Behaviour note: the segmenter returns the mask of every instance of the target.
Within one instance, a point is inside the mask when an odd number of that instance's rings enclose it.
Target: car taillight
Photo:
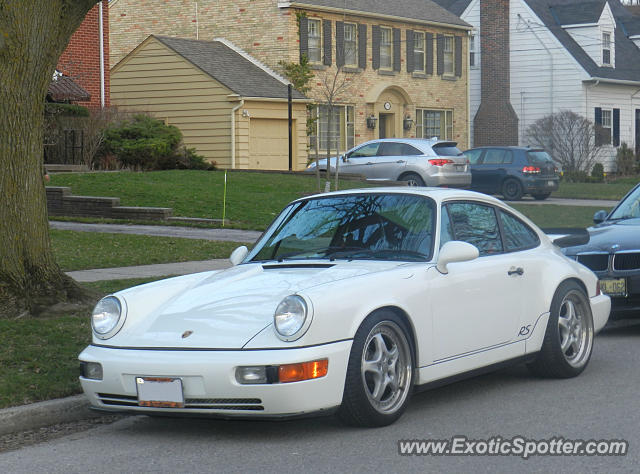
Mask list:
[[[524,168],[523,166],[522,172],[526,174],[536,174],[540,173],[540,169],[539,167],[529,166],[525,166]]]
[[[453,160],[449,159],[428,159],[429,163],[435,166],[443,166],[447,164],[451,164],[454,163]]]

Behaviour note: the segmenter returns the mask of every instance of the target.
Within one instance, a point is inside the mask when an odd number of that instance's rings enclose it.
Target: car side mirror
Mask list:
[[[343,162],[347,162],[348,160],[348,158],[346,154],[345,154],[341,156]]]
[[[235,266],[242,262],[247,255],[248,253],[248,249],[247,247],[243,245],[235,249],[231,254],[229,258],[229,259],[233,266]]]
[[[593,222],[596,224],[602,223],[606,218],[608,214],[607,211],[603,210],[599,210],[594,214],[593,218]]]
[[[448,272],[447,265],[450,263],[461,262],[473,260],[479,256],[479,249],[473,245],[466,242],[458,241],[448,241],[440,250],[436,266],[436,267],[439,272],[446,275]]]

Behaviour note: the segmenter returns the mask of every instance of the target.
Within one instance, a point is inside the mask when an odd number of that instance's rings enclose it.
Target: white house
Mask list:
[[[617,0],[435,0],[441,5],[459,16],[474,27],[470,51],[470,108],[471,136],[473,145],[496,144],[526,144],[525,132],[534,121],[546,115],[568,109],[580,114],[601,125],[605,130],[601,160],[607,170],[615,169],[616,147],[625,142],[640,154],[640,17],[634,16]],[[479,121],[483,108],[493,106],[494,99],[487,106],[485,98],[491,95],[500,79],[483,76],[483,69],[488,67],[497,70],[506,69],[505,100],[516,115],[518,136],[488,135],[477,127],[491,127],[491,122]],[[500,48],[506,48],[508,60],[500,63]],[[503,121],[513,122],[514,117],[504,116]],[[508,31],[502,41],[500,31]],[[493,117],[495,122],[501,120],[499,115]]]

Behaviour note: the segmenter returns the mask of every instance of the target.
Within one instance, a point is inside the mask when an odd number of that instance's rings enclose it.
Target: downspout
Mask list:
[[[103,4],[100,0],[99,7],[99,31],[100,41],[99,39],[100,47],[100,86],[101,108],[105,108],[105,81],[104,58],[104,36],[103,13]]]
[[[469,61],[469,54],[467,54],[467,88],[466,100],[467,124],[467,149],[472,147],[471,124],[472,119],[470,115],[470,79],[471,69]],[[471,31],[466,32],[468,36],[467,47],[469,48],[470,41]],[[415,119],[417,119],[414,114]]]
[[[235,136],[236,138],[235,117],[236,111],[244,105],[244,99],[241,99],[239,104],[231,109],[231,169],[236,169],[236,162],[235,149],[236,141]]]

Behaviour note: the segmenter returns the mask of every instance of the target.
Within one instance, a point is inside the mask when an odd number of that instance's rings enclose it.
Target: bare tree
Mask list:
[[[3,195],[0,206],[0,319],[51,312],[51,307],[59,303],[87,303],[87,292],[61,271],[55,261],[50,242],[42,169],[43,165],[43,129],[45,98],[57,61],[73,33],[81,23],[88,11],[96,4],[96,0],[0,0],[0,95],[0,185]]]
[[[577,171],[590,172],[595,162],[600,149],[596,137],[599,132],[596,125],[584,117],[568,110],[564,110],[554,114],[546,116],[538,120],[528,127],[526,134],[528,144],[543,148],[551,155],[555,162],[561,165],[564,171]]]

